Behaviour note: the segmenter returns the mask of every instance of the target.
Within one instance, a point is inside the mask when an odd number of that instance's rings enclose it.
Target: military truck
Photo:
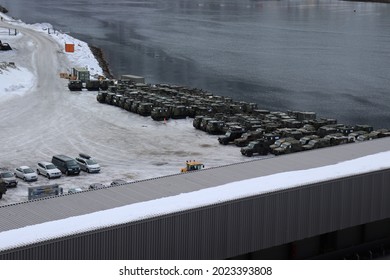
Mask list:
[[[151,118],[156,121],[161,121],[168,120],[170,117],[170,112],[168,108],[166,107],[153,107],[152,111],[151,112]]]
[[[280,147],[274,149],[273,152],[274,155],[280,155],[285,154],[302,151],[302,145],[300,141],[295,139],[291,139],[291,140],[283,142],[280,146]]]
[[[276,142],[279,138],[280,140],[280,134],[273,132],[275,133],[267,133],[262,136],[262,138],[256,141],[252,141],[245,147],[241,147],[241,152],[243,155],[251,157],[255,154],[266,155],[271,151],[270,146]]]
[[[100,86],[100,89],[105,91],[109,89],[107,88],[111,85],[113,85],[113,81],[107,80],[101,80],[100,83],[99,88]]]
[[[257,129],[257,130],[244,133],[241,137],[234,140],[234,144],[238,147],[243,147],[248,145],[250,143],[248,142],[254,141],[261,138],[264,132],[263,129]]]
[[[200,122],[199,124],[199,128],[197,128],[203,131],[206,131],[206,129],[208,122],[214,120],[214,118],[208,117],[203,117]]]
[[[224,134],[223,125],[224,127],[224,121],[214,120],[212,120],[208,122],[206,126],[206,132],[210,134],[217,135]]]
[[[304,145],[308,144],[311,140],[317,139],[321,138],[317,135],[313,134],[312,135],[308,135],[301,138],[300,139],[301,144]]]
[[[252,141],[246,146],[241,148],[241,154],[245,156],[251,157],[256,154],[262,155],[266,155],[269,153],[270,149],[269,150],[270,143],[264,139],[261,139],[257,141]]]
[[[271,144],[269,148],[270,148],[270,152],[274,154],[274,150],[275,150],[280,147],[281,147],[281,145],[285,142],[289,142],[295,140],[294,138],[290,137],[285,137],[287,138],[282,138],[275,140],[276,141],[272,144]]]
[[[171,118],[174,119],[181,119],[186,118],[188,114],[187,115],[187,110],[186,106],[182,105],[178,105],[174,106],[171,114]]]
[[[90,80],[86,81],[86,89],[89,91],[98,91],[100,88],[100,81],[98,80]]]
[[[113,105],[119,107],[120,103],[120,98],[123,96],[119,94],[116,94],[112,96],[111,105]]]
[[[225,135],[218,137],[218,140],[220,144],[226,145],[232,142],[236,139],[242,136],[242,135],[245,131],[239,126],[232,126],[226,133]]]
[[[111,102],[113,102],[113,98],[115,95],[115,93],[109,92],[108,91],[105,97],[105,103],[110,105],[114,104]]]
[[[131,107],[134,100],[134,98],[128,97],[130,98],[126,99],[125,103],[123,104],[123,108],[128,111],[131,111]]]
[[[126,105],[126,100],[130,98],[126,96],[121,96],[119,99],[118,106],[124,109],[125,103]]]
[[[327,139],[329,142],[331,147],[337,145],[350,143],[354,142],[354,140],[355,138],[347,136],[346,136],[342,133],[336,133],[334,134],[330,134],[325,136],[324,139]]]
[[[149,116],[151,115],[152,107],[153,109],[153,104],[148,102],[141,102],[138,107],[137,109],[137,113],[142,116]]]
[[[99,103],[105,103],[105,100],[107,95],[107,91],[101,91],[97,94],[96,98]]]
[[[319,139],[315,139],[311,140],[305,145],[302,146],[303,150],[310,150],[319,148],[328,147],[330,146],[330,141],[328,139],[320,138]]]
[[[325,137],[327,135],[337,133],[337,127],[335,126],[330,126],[326,125],[324,126],[323,126],[318,129],[316,134],[321,138]]]
[[[81,91],[83,87],[82,81],[78,80],[70,80],[68,83],[68,89],[71,91]]]
[[[200,129],[200,127],[202,120],[205,116],[203,115],[198,115],[194,118],[193,123],[193,127],[197,129]]]
[[[134,100],[131,105],[130,110],[130,112],[135,113],[137,113],[138,109],[138,107],[141,102],[140,100]]]

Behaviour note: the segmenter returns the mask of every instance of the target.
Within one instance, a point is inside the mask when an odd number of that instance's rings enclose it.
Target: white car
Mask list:
[[[15,176],[24,180],[25,181],[37,181],[38,177],[37,173],[31,168],[27,166],[21,166],[15,169]]]
[[[62,173],[61,172],[53,163],[49,162],[38,162],[37,167],[37,173],[40,175],[46,176],[49,179],[53,178],[57,178],[61,177]]]
[[[100,165],[93,159],[89,156],[84,154],[80,154],[80,157],[76,157],[75,159],[79,166],[81,170],[85,171],[89,173],[96,173],[100,172]]]

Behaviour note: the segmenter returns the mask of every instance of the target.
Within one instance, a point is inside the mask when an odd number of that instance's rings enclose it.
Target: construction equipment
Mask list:
[[[181,168],[181,173],[190,171],[201,170],[203,167],[204,169],[204,164],[200,162],[196,161],[193,161],[189,160],[191,161],[186,161],[186,166],[187,167]]]
[[[68,87],[70,91],[81,91],[83,89],[83,85],[81,81],[79,80],[70,80],[68,83]]]
[[[12,50],[12,49],[8,43],[2,43],[1,39],[0,42],[0,50],[4,51],[11,50]]]

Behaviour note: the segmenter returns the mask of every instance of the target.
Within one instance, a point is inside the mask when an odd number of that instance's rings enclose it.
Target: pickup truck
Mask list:
[[[273,154],[278,155],[286,154],[295,152],[302,151],[302,146],[301,141],[293,139],[295,140],[287,141],[283,142],[280,147],[276,148],[273,150]]]
[[[247,132],[243,134],[242,135],[242,136],[234,140],[234,144],[239,147],[243,147],[248,145],[251,141],[254,141],[261,138],[263,134],[264,133],[262,129],[258,129],[258,130]]]
[[[225,135],[218,137],[218,140],[220,144],[227,145],[232,142],[236,139],[240,137],[241,137],[244,132],[244,130],[240,127],[233,127],[227,131]]]
[[[269,148],[269,142],[264,141],[264,139],[262,139],[258,141],[252,141],[246,146],[241,148],[241,154],[245,156],[251,157],[255,154],[263,155],[267,155],[270,149]]]

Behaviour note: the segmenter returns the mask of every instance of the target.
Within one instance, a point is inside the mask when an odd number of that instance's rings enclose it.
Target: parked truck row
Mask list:
[[[119,80],[108,86],[107,90],[100,90],[96,98],[98,102],[119,107],[133,113],[143,116],[150,116],[154,120],[159,121],[171,119],[193,118],[193,127],[212,135],[218,135],[218,142],[223,145],[235,145],[241,148],[242,155],[247,156],[274,154],[279,155],[337,145],[369,140],[390,135],[389,129],[381,129],[375,130],[372,126],[364,124],[351,125],[339,124],[335,118],[318,118],[316,112],[304,111],[289,111],[285,112],[260,109],[257,104],[241,101],[234,101],[232,98],[214,95],[209,92],[199,89],[190,89],[185,87],[162,84],[153,85]]]

